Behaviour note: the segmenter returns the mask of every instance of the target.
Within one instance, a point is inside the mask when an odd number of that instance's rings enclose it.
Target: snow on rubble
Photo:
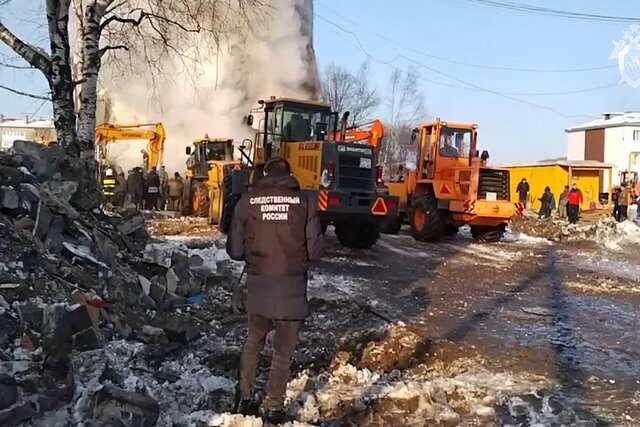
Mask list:
[[[621,251],[625,246],[640,243],[640,227],[631,221],[626,221],[619,223],[609,215],[605,215],[593,220],[580,222],[576,224],[569,224],[564,221],[552,219],[541,219],[531,216],[513,217],[510,228],[513,232],[557,242],[592,241],[612,251]]]

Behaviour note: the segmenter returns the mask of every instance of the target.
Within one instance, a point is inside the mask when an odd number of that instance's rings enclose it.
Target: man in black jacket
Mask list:
[[[247,279],[247,290],[248,336],[242,352],[239,383],[238,410],[247,414],[254,405],[251,399],[259,355],[268,332],[275,328],[274,348],[265,399],[261,408],[272,422],[281,422],[285,414],[283,406],[290,364],[297,342],[299,329],[309,310],[307,302],[307,271],[311,261],[319,258],[322,244],[321,228],[316,208],[301,192],[298,183],[290,174],[289,164],[283,158],[274,158],[267,162],[264,168],[265,175],[254,188],[244,194],[236,206],[227,243],[227,251],[232,259],[246,261]]]
[[[529,184],[526,179],[527,178],[522,178],[521,182],[518,185],[516,190],[519,196],[519,201],[523,206],[526,210],[527,207],[528,201],[528,194],[530,190],[530,188]]]

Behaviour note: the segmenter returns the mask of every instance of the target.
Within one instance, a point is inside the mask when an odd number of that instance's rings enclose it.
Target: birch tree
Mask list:
[[[151,72],[162,72],[162,57],[169,51],[181,56],[186,52],[185,46],[196,34],[210,45],[216,45],[229,29],[228,21],[247,23],[251,13],[262,6],[261,0],[43,0],[47,21],[48,46],[42,47],[20,38],[0,21],[0,40],[20,58],[43,74],[49,86],[55,126],[59,142],[70,154],[87,158],[93,157],[98,81],[103,60],[119,60],[118,53],[144,56]],[[74,44],[70,40],[70,17],[75,18],[76,36]],[[75,43],[75,66],[71,51]],[[0,7],[10,1],[0,0]]]
[[[386,138],[381,150],[381,162],[386,166],[385,170],[389,171],[405,160],[410,139],[411,131],[425,116],[425,97],[420,85],[418,72],[410,67],[405,70],[395,68],[391,74],[387,99],[388,116],[386,122],[387,126]]]
[[[323,101],[331,105],[333,110],[339,112],[350,111],[349,125],[352,125],[368,121],[380,103],[380,98],[378,97],[376,89],[370,86],[368,77],[369,73],[369,65],[365,61],[361,66],[357,74],[352,73],[351,71],[341,66],[332,63],[327,66],[322,77],[322,97]]]

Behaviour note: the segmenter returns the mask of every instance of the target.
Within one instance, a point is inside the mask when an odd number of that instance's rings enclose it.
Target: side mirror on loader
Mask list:
[[[190,155],[191,153],[191,147],[189,146],[188,145],[185,149],[185,151],[186,155]]]
[[[254,119],[252,114],[249,114],[246,118],[246,123],[249,127],[250,126],[253,124]]]

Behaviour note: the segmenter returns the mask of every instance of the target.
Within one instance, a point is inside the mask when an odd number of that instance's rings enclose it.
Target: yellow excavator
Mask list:
[[[166,133],[162,123],[140,124],[119,124],[105,123],[96,127],[95,134],[95,141],[96,159],[99,165],[98,172],[103,194],[108,198],[113,196],[116,185],[116,173],[113,165],[108,162],[108,149],[110,144],[119,141],[142,140],[148,140],[147,149],[142,151],[142,162],[144,170],[148,171],[152,168],[162,164],[164,151],[164,145],[166,138]]]
[[[96,157],[97,161],[102,164],[107,162],[108,150],[109,144],[114,142],[128,140],[148,140],[147,150],[146,148],[147,159],[143,159],[146,171],[161,164],[162,164],[166,134],[164,127],[162,123],[141,124],[117,124],[105,123],[96,127],[95,135]]]

